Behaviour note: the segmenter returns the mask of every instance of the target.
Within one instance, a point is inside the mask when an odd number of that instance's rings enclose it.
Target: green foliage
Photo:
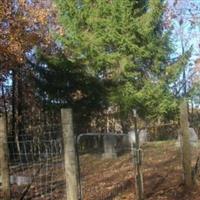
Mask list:
[[[144,60],[147,63],[153,60],[155,63],[159,56],[158,53],[162,53],[166,51],[166,47],[162,46],[164,42],[162,37],[156,37],[160,34],[158,30],[160,18],[162,14],[162,5],[159,0],[147,2],[148,1],[140,1],[140,3],[128,0],[124,1],[118,0],[112,1],[98,0],[100,1],[86,0],[82,0],[81,5],[77,5],[76,1],[72,0],[56,0],[60,18],[60,22],[63,27],[65,32],[64,36],[58,36],[58,38],[64,46],[66,50],[70,52],[71,58],[76,60],[78,59],[85,63],[90,67],[91,71],[95,71],[95,73],[100,74],[104,71],[114,74],[119,74],[125,71],[125,67],[133,69],[143,65]],[[160,48],[158,50],[157,48],[159,44]]]
[[[82,0],[78,1],[70,0],[55,0],[59,15],[59,20],[64,32],[60,35],[56,34],[57,40],[59,40],[70,60],[84,64],[86,72],[100,81],[105,80],[111,80],[115,83],[114,87],[110,88],[108,97],[110,104],[118,106],[120,110],[121,117],[125,119],[133,107],[137,109],[141,117],[153,119],[160,115],[164,118],[169,118],[177,112],[177,102],[171,94],[168,86],[174,82],[180,74],[186,61],[185,58],[180,58],[179,61],[172,64],[169,61],[172,50],[172,46],[169,37],[169,32],[163,31],[162,27],[162,23],[164,8],[162,1],[158,0],[143,0],[139,1],[125,0],[100,0],[96,1],[92,0]],[[108,89],[105,85],[103,89]]]
[[[101,108],[106,105],[106,93],[107,91],[104,86],[106,83],[95,78],[85,72],[85,66],[68,60],[62,55],[60,56],[41,56],[39,60],[39,64],[34,65],[36,76],[36,80],[38,91],[38,96],[45,106],[50,107],[61,107],[65,106],[74,108],[74,110],[85,111],[90,112]]]
[[[134,104],[135,100],[136,102],[135,95],[137,92],[133,86],[130,82],[126,82],[125,84],[121,85],[120,85],[114,90],[112,92],[110,96],[110,100],[111,104],[113,104],[119,107],[120,111],[120,114],[121,118],[126,119],[128,117],[128,113],[132,110],[129,109],[133,108]]]
[[[137,105],[139,114],[144,118],[151,119],[161,118],[164,119],[174,119],[176,115],[178,112],[178,102],[170,92],[170,91],[166,89],[162,82],[152,82],[148,81],[145,85],[144,88],[137,93]]]
[[[175,83],[174,82],[178,79],[176,78],[180,78],[180,75],[186,67],[186,66],[191,55],[191,49],[184,54],[179,57],[174,63],[170,63],[170,65],[166,66],[165,74],[163,76],[165,80],[169,84]]]

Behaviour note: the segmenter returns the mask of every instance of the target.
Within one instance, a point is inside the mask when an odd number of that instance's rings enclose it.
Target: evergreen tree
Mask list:
[[[32,67],[35,81],[36,93],[37,98],[45,110],[54,110],[60,112],[60,108],[67,107],[73,108],[75,117],[75,122],[77,122],[76,127],[79,131],[83,129],[88,126],[88,124],[97,113],[102,113],[107,106],[107,96],[108,88],[112,85],[111,81],[107,80],[100,80],[91,75],[87,73],[84,65],[79,63],[75,63],[67,59],[61,54],[53,56],[38,55],[38,61],[34,63],[33,61],[29,61],[29,63]]]
[[[164,9],[164,5],[162,1],[158,0],[140,1],[122,0],[109,1],[101,0],[97,1],[89,0],[76,1],[72,0],[55,0],[59,14],[59,19],[63,29],[62,35],[57,34],[57,38],[61,43],[64,48],[64,50],[71,60],[80,62],[87,66],[88,73],[100,80],[107,79],[114,81],[116,84],[114,88],[110,90],[110,97],[111,103],[119,107],[121,117],[124,121],[133,107],[137,109],[142,117],[154,118],[161,114],[164,117],[169,117],[177,112],[177,102],[170,93],[169,85],[179,76],[182,69],[185,58],[181,58],[173,64],[169,61],[172,50],[171,43],[169,39],[169,32],[163,30],[162,24]]]
[[[60,56],[44,56],[40,57],[38,64],[32,64],[35,70],[35,78],[38,90],[38,98],[42,101],[44,106],[57,107],[67,106],[76,108],[85,107],[89,106],[89,109],[102,107],[105,102],[106,91],[103,86],[107,82],[101,82],[85,72],[85,66],[68,60],[64,56]]]

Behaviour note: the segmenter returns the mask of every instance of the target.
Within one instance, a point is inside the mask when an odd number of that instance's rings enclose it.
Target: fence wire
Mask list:
[[[123,144],[123,136],[113,136],[113,140],[114,138],[116,143],[114,143],[112,151],[108,146],[107,153],[105,147],[104,135],[95,135],[89,134],[82,137],[80,141],[78,150],[79,154],[80,179],[82,198],[84,200],[119,200],[124,199],[135,200],[135,189],[134,174],[133,158],[131,150],[131,146]]]
[[[180,141],[174,140],[170,140],[166,141],[159,141],[146,143],[143,147],[143,154],[144,154],[142,167],[143,169],[144,189],[145,195],[145,199],[149,200],[160,199],[176,199],[177,197],[182,195],[183,178],[182,157],[182,150],[180,145]],[[199,143],[198,141],[194,143],[196,144],[192,144],[192,149],[191,156],[192,166],[194,166],[196,161],[197,161],[197,157],[200,152]]]
[[[66,195],[65,192],[66,186],[65,188],[64,169],[63,142],[60,131],[61,127],[57,125],[49,127],[42,127],[43,134],[30,134],[30,132],[37,132],[39,127],[35,127],[30,130],[24,130],[25,134],[20,134],[17,138],[12,136],[8,136],[8,141],[7,143],[9,151],[9,161],[10,175],[11,193],[12,199],[21,200],[26,199],[43,200],[64,199]]]
[[[18,137],[10,135],[8,137],[7,143],[9,151],[9,164],[10,172],[11,194],[13,200],[26,200],[30,199],[37,200],[52,200],[57,199],[59,200],[66,199],[66,187],[64,163],[64,147],[62,135],[62,129],[60,125],[50,125],[52,126],[36,127],[25,130]],[[131,200],[135,200],[135,176],[134,155],[133,148],[123,140],[123,135],[116,137],[111,149],[105,145],[105,139],[104,135],[97,135],[87,134],[77,141],[77,153],[80,199],[83,200],[119,200],[124,199]],[[179,186],[182,182],[181,150],[178,141],[172,141],[154,142],[147,142],[141,146],[143,155],[142,166],[144,185],[145,199],[152,200],[158,198],[173,199],[177,191]],[[199,154],[199,143],[192,147],[192,163],[195,164],[196,159]],[[167,194],[172,196],[165,196],[165,190]],[[0,182],[2,181],[0,175]],[[2,198],[0,191],[0,197]]]

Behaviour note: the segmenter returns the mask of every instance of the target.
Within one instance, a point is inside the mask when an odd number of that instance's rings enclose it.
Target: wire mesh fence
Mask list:
[[[64,170],[63,143],[60,124],[52,126],[47,127],[43,127],[44,133],[41,135],[34,134],[32,135],[27,133],[23,135],[19,135],[19,137],[9,136],[8,137],[7,145],[9,150],[9,159],[11,194],[12,199],[36,199],[43,199],[47,200],[54,199],[64,199],[66,195],[65,192],[65,179],[63,179]],[[34,127],[35,131],[39,127]]]
[[[135,192],[134,173],[133,158],[130,144],[126,143],[127,135],[123,134],[94,134],[91,133],[87,134],[83,134],[79,141],[78,145],[80,173],[80,183],[81,187],[82,199],[86,200],[114,200],[126,198],[126,199],[133,200],[135,199]]]
[[[73,126],[67,120],[66,124],[62,123],[31,126],[18,132],[18,134],[12,135],[7,135],[7,140],[3,142],[8,147],[9,169],[10,174],[11,196],[13,200],[29,200],[27,199],[40,200],[67,199],[67,190],[70,183],[66,168],[66,155],[73,153],[70,147],[70,143],[74,141],[62,134]],[[76,151],[78,183],[78,199],[83,200],[119,200],[123,199],[132,200],[136,199],[136,191],[135,182],[136,168],[135,163],[137,162],[135,144],[131,143],[128,134],[106,133],[84,133],[75,138],[76,144]],[[145,199],[173,199],[178,186],[182,183],[182,167],[181,150],[180,141],[172,141],[154,142],[145,142],[140,148],[142,156],[142,163],[141,167],[143,172]],[[192,161],[194,166],[199,150],[199,145],[198,141],[192,146]],[[0,198],[3,198],[1,191],[0,186]],[[0,184],[2,181],[2,173],[0,176]],[[167,189],[168,198],[164,194]],[[74,137],[72,130],[70,135]],[[67,138],[68,142],[64,143]]]
[[[9,151],[9,166],[11,190],[11,198],[14,200],[32,199],[37,200],[67,199],[66,194],[65,168],[64,163],[64,148],[60,125],[54,125],[54,126],[44,128],[45,132],[41,135],[33,135],[27,134],[18,136],[17,141],[15,136],[8,136],[7,144]],[[77,151],[79,178],[79,198],[83,200],[98,199],[96,200],[119,199],[128,192],[131,197],[129,199],[134,199],[134,170],[132,161],[131,148],[129,147],[122,147],[119,140],[117,146],[113,146],[115,150],[115,156],[111,155],[111,157],[105,154],[105,145],[102,137],[98,137],[100,142],[96,143],[91,142],[86,136],[82,142],[77,145]]]
[[[182,150],[180,145],[180,141],[174,140],[170,140],[166,141],[161,141],[151,142],[147,143],[142,146],[143,150],[143,165],[142,163],[143,170],[144,188],[145,198],[149,200],[160,199],[177,199],[181,197],[183,190],[183,185],[184,179],[183,175],[182,156]],[[198,156],[200,152],[199,144],[198,139],[195,143],[191,144],[192,148],[191,157],[192,165],[194,168]]]
[[[165,195],[166,190],[171,190],[169,189],[174,187],[172,186],[178,182],[174,183],[174,177],[181,178],[180,165],[181,161],[180,157],[179,150],[175,145],[175,141],[163,141],[161,142],[154,142],[148,143],[143,146],[143,155],[144,153],[143,162],[143,175],[144,181],[145,195],[146,199],[153,199],[157,198],[164,199],[168,199]]]

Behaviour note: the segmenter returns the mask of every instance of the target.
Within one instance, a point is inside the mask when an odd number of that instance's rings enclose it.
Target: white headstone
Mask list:
[[[194,129],[195,128],[189,128],[189,132],[190,136],[189,135],[190,139],[190,144],[193,146],[198,146],[198,136]],[[178,136],[178,140],[176,144],[178,147],[183,146],[181,145],[182,143],[182,135],[179,130]]]
[[[27,185],[31,183],[32,181],[31,177],[21,176],[15,176],[11,175],[10,178],[10,184],[17,184],[18,186]],[[0,175],[0,183],[2,183],[2,178]]]
[[[30,184],[32,180],[31,179],[30,177],[20,176],[16,176],[16,183],[18,186]]]
[[[146,129],[141,129],[143,130],[139,131],[139,139],[140,145],[143,145],[148,139],[148,133]],[[132,144],[134,144],[136,141],[135,135],[135,131],[130,131],[129,133],[128,131],[129,142]]]

